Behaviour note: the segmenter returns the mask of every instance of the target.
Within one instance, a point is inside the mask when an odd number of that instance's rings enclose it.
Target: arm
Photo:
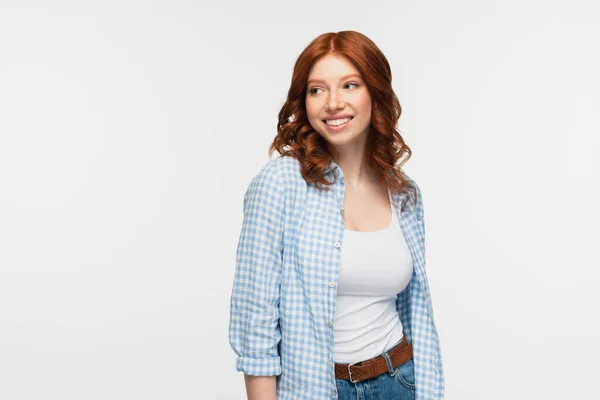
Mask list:
[[[279,300],[281,280],[284,210],[284,188],[274,168],[274,164],[269,161],[251,181],[245,194],[243,204],[244,216],[236,254],[236,267],[230,305],[229,341],[232,348],[237,355],[236,370],[244,372],[247,392],[249,400],[268,400],[275,399],[276,385],[276,376],[282,373],[278,345],[281,339],[281,332],[279,324]]]
[[[244,375],[247,395],[248,400],[276,400],[276,376],[260,376]]]

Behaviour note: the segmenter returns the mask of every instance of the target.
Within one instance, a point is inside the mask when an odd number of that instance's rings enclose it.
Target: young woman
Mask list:
[[[250,182],[243,200],[244,217],[237,249],[236,267],[230,306],[229,342],[237,355],[236,370],[244,372],[248,399],[314,400],[379,399],[444,399],[444,379],[440,348],[425,269],[425,233],[423,204],[419,186],[400,169],[412,153],[396,129],[402,109],[391,85],[391,69],[385,56],[369,38],[353,30],[320,35],[301,53],[295,65],[287,100],[279,113],[278,132],[269,150],[269,156],[276,149],[281,155],[268,161]]]

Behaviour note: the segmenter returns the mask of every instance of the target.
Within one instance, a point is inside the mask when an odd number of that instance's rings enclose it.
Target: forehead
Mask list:
[[[347,78],[347,77],[352,76],[361,77],[360,72],[356,68],[345,56],[330,54],[318,60],[312,67],[309,72],[308,81],[335,81]]]

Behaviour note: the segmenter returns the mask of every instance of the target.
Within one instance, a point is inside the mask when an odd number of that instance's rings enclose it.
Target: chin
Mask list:
[[[348,144],[356,140],[356,136],[342,134],[338,135],[332,135],[330,134],[324,137],[331,143],[331,144],[340,146]]]

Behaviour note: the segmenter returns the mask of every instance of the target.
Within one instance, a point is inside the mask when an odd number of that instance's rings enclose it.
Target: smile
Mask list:
[[[334,120],[326,120],[324,121],[328,129],[336,131],[340,130],[346,127],[353,118],[354,117],[348,117],[350,118],[346,118]]]

